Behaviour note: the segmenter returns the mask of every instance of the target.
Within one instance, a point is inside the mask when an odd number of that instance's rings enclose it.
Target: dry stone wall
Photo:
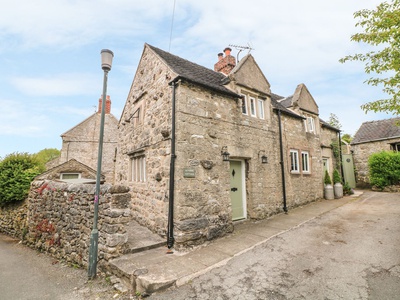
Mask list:
[[[94,207],[93,203],[95,188],[95,184],[70,184],[44,180],[46,181],[36,181],[32,183],[28,199],[28,208],[27,221],[28,232],[25,238],[25,242],[32,247],[50,253],[54,256],[72,263],[87,266],[90,236],[93,225]],[[98,258],[100,266],[109,260],[119,256],[126,250],[127,237],[126,226],[130,219],[130,196],[126,187],[106,184],[101,186],[101,194],[99,204],[98,226],[99,234]]]
[[[27,201],[21,201],[23,202],[11,203],[4,207],[0,208],[0,232],[1,232],[19,239],[23,239],[28,231],[27,222],[27,210],[28,208]]]

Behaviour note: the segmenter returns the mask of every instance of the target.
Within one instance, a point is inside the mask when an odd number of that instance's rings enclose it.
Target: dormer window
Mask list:
[[[306,119],[304,121],[305,124],[305,128],[306,132],[314,133],[314,134],[316,133],[315,122],[314,117],[310,116],[306,116]]]
[[[241,107],[243,116],[244,115],[249,115],[254,118],[257,118],[263,120],[266,118],[265,107],[265,100],[263,99],[258,99],[255,97],[247,95],[242,95],[242,107]]]

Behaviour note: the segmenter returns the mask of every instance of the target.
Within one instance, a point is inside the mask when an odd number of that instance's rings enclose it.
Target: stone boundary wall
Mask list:
[[[0,208],[0,232],[19,239],[23,239],[28,231],[27,222],[27,213],[28,207],[26,199],[25,201],[9,204],[4,207]]]
[[[32,182],[28,200],[27,225],[28,229],[24,242],[31,247],[49,253],[53,256],[81,266],[87,266],[91,232],[93,225],[95,184],[74,184],[57,182],[46,180],[40,180]],[[126,251],[128,236],[125,228],[130,219],[130,199],[129,188],[121,186],[113,186],[109,184],[101,185],[98,220],[99,239],[98,250],[98,265],[105,265],[108,260],[119,256]]]

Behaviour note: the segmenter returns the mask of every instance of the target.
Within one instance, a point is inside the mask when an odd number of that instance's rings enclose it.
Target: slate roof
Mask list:
[[[341,130],[331,125],[325,121],[320,118],[319,118],[321,126],[324,127],[328,128],[335,131],[340,132]]]
[[[188,81],[227,95],[238,98],[242,96],[237,94],[225,87],[222,83],[226,76],[222,73],[217,72],[189,61],[150,45],[146,44],[152,50],[165,61],[172,70],[179,75],[176,79],[183,79]]]
[[[392,118],[388,119],[375,121],[364,122],[360,127],[356,133],[353,140],[352,140],[351,144],[357,144],[370,142],[375,141],[383,140],[400,137],[400,126],[395,125],[397,124],[395,123],[400,122],[400,118]]]

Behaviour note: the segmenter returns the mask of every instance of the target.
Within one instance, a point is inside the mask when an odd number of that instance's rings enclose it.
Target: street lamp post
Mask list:
[[[101,174],[102,154],[103,142],[104,126],[105,112],[107,89],[107,83],[108,73],[111,69],[113,56],[114,56],[113,52],[107,49],[103,49],[101,52],[102,69],[104,70],[103,88],[102,101],[101,115],[100,130],[98,152],[98,157],[96,179],[96,187],[94,201],[94,218],[93,227],[90,238],[89,258],[88,275],[89,278],[92,279],[96,277],[97,269],[98,245],[98,231],[97,227],[98,217],[98,207],[100,196],[100,184]]]

